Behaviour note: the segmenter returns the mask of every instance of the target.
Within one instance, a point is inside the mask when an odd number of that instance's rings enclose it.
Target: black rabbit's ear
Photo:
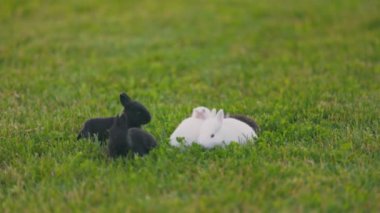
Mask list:
[[[121,104],[125,107],[131,100],[131,98],[125,93],[121,93],[120,96],[120,100]]]

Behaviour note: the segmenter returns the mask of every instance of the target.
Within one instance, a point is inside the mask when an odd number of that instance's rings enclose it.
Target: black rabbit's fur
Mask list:
[[[127,155],[128,151],[130,150],[128,147],[127,137],[128,125],[123,115],[119,116],[121,117],[117,116],[114,120],[114,122],[112,126],[109,131],[110,135],[109,144],[108,142],[109,155],[112,157],[123,156]]]
[[[128,131],[128,144],[132,152],[137,154],[141,156],[145,155],[149,153],[151,149],[155,148],[157,145],[157,143],[154,137],[150,134],[142,129],[138,128],[130,128]]]
[[[134,128],[136,127],[129,128],[128,120],[127,115],[124,114],[116,117],[112,126],[110,130],[110,138],[108,146],[109,150],[109,155],[112,157],[126,156],[130,152],[142,156],[148,154],[150,150],[157,146],[156,139],[155,141],[154,137],[145,131],[139,128]]]
[[[84,123],[84,125],[77,137],[77,140],[84,138],[86,138],[97,137],[99,141],[103,142],[106,141],[109,136],[109,134],[108,130],[112,125],[114,121],[115,117],[108,117],[106,118],[96,118],[88,120]]]
[[[148,110],[140,103],[136,101],[131,100],[131,99],[125,92],[120,95],[120,101],[124,108],[123,115],[129,115],[125,117],[127,117],[128,127],[130,128],[135,127],[139,128],[143,125],[149,123],[151,119],[151,116]],[[83,128],[79,133],[77,137],[78,140],[82,138],[90,138],[97,137],[99,141],[104,142],[109,138],[109,130],[112,126],[116,117],[107,117],[105,118],[96,118],[87,120],[84,124]]]
[[[258,134],[260,130],[260,128],[256,122],[252,119],[246,116],[242,115],[230,115],[229,118],[233,118],[241,121],[245,123],[250,126],[254,130],[256,134]]]

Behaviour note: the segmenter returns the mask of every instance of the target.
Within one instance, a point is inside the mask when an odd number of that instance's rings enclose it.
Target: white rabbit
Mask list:
[[[218,145],[229,144],[234,141],[240,143],[246,143],[250,139],[256,138],[257,136],[256,132],[250,126],[245,123],[233,118],[224,118],[224,114],[223,110],[219,110],[215,116],[212,116],[205,121],[203,123],[200,129],[200,134],[197,140],[197,144],[198,143],[206,148],[211,148]]]
[[[179,138],[183,138],[184,140],[185,145],[190,145],[193,143],[192,142],[196,141],[199,135],[199,131],[201,126],[203,122],[211,116],[216,114],[216,110],[214,108],[212,112],[207,108],[202,106],[193,109],[192,114],[192,116],[182,121],[171,135],[170,138],[170,144],[173,146],[178,146],[180,145],[179,140],[182,140]]]

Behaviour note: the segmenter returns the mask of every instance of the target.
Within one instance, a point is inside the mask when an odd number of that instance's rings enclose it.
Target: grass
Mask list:
[[[58,212],[105,211],[216,212],[305,212],[311,211],[334,212],[380,212],[380,142],[379,138],[380,96],[380,3],[376,0],[300,1],[296,0],[276,1],[136,1],[58,1],[50,2],[35,0],[25,2],[6,0],[0,5],[0,194],[1,212]],[[125,91],[134,98],[145,104],[153,115],[153,121],[144,128],[158,139],[160,147],[144,158],[110,160],[106,154],[106,148],[88,141],[76,141],[75,137],[85,119],[93,117],[115,115],[123,110],[117,98],[120,91]],[[232,145],[224,149],[204,150],[196,146],[181,151],[168,145],[168,137],[179,122],[189,114],[192,108],[199,105],[221,108],[230,113],[246,114],[256,119],[262,130],[258,142],[244,146]]]

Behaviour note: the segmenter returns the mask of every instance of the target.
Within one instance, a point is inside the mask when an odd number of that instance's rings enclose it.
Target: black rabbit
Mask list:
[[[148,133],[142,129],[133,127],[129,129],[129,119],[127,114],[122,114],[121,116],[117,116],[114,120],[114,123],[109,131],[110,135],[110,138],[108,146],[109,150],[109,154],[111,157],[126,156],[129,152],[137,154],[141,156],[148,154],[150,150],[157,146],[157,143],[153,136]]]
[[[151,149],[155,148],[157,145],[157,143],[154,137],[150,134],[142,129],[138,128],[130,128],[128,131],[128,145],[132,152],[137,154],[141,156],[145,155],[149,153]]]
[[[128,146],[127,137],[128,127],[126,119],[123,115],[119,116],[116,116],[116,117],[112,126],[109,131],[110,137],[108,145],[109,153],[110,157],[125,156],[129,151],[130,150]]]
[[[120,95],[120,101],[124,108],[123,115],[128,114],[127,119],[128,124],[129,128],[134,127],[140,128],[141,126],[150,122],[151,116],[148,110],[140,103],[136,101],[131,100],[131,99],[125,92]],[[82,138],[88,138],[97,137],[99,141],[104,142],[109,138],[109,133],[108,131],[112,126],[115,120],[115,117],[107,117],[105,118],[96,118],[88,120],[84,124],[83,128],[79,133],[77,137],[78,140]]]

